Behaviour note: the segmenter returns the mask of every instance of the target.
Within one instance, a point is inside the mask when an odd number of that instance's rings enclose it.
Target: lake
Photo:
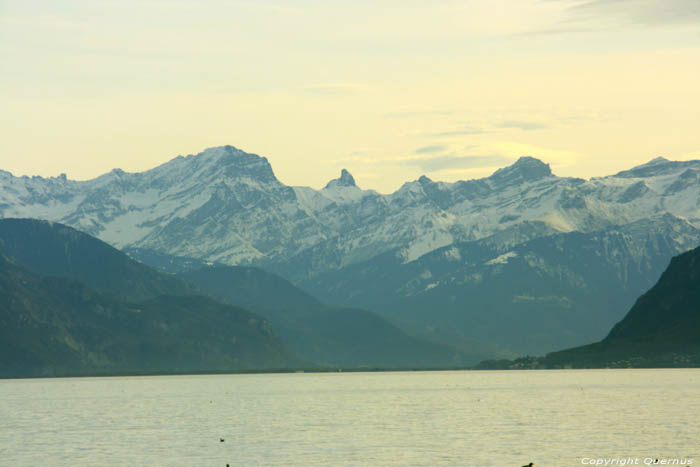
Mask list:
[[[536,467],[594,465],[599,460],[636,461],[643,466],[646,459],[676,462],[694,459],[692,465],[700,465],[700,370],[654,370],[467,371],[167,376],[0,380],[0,466],[201,466],[252,465],[409,465],[519,466],[534,462]]]

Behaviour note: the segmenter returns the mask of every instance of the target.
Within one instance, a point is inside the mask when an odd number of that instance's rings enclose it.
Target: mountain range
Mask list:
[[[429,252],[448,245],[491,237],[503,249],[533,238],[564,232],[593,232],[669,212],[697,227],[700,222],[699,161],[675,162],[657,158],[644,165],[611,176],[587,180],[554,176],[548,165],[528,156],[484,179],[451,183],[435,182],[424,176],[387,195],[360,189],[347,171],[320,190],[285,186],[275,176],[267,159],[229,146],[206,149],[198,155],[180,156],[158,167],[141,173],[127,173],[118,169],[90,181],[71,181],[66,178],[16,177],[0,171],[0,217],[50,219],[74,227],[119,248],[132,247],[227,264],[276,265],[297,271],[284,274],[296,280],[373,258],[382,253],[395,250],[404,262],[412,261]]]
[[[323,300],[333,299],[346,304],[378,311],[414,335],[454,345],[466,352],[489,349],[493,353],[541,354],[566,347],[584,344],[602,338],[641,294],[653,285],[673,255],[696,246],[700,240],[700,231],[684,220],[665,214],[617,227],[589,233],[571,232],[536,238],[513,246],[504,251],[490,239],[455,244],[433,251],[411,262],[404,262],[391,252],[303,282],[301,286]]]
[[[352,309],[363,308],[384,316],[412,336],[456,346],[460,351],[499,356],[544,352],[601,339],[637,297],[654,284],[672,256],[700,245],[700,161],[671,161],[661,158],[613,175],[588,180],[555,176],[547,164],[527,156],[483,179],[445,183],[419,177],[389,195],[361,189],[347,170],[320,190],[282,185],[266,159],[226,145],[172,160],[143,173],[126,173],[117,169],[93,180],[78,182],[66,178],[16,177],[0,171],[0,217],[30,217],[61,222],[107,242],[150,264],[179,274],[211,264],[258,267],[281,276],[325,302]]]

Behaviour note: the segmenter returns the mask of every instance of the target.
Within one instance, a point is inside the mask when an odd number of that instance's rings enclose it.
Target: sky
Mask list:
[[[267,158],[283,184],[320,187],[346,167],[360,186],[387,193],[423,175],[443,182],[483,177],[525,155],[548,162],[556,175],[587,178],[608,175],[660,156],[675,160],[700,159],[700,0],[17,0],[0,0],[0,168],[16,175],[67,176],[81,181],[118,168],[131,172],[147,170],[180,155],[195,154],[209,147],[229,144]]]

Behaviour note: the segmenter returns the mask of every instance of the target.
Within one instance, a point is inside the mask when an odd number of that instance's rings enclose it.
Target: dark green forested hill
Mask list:
[[[629,339],[652,338],[663,338],[676,342],[680,348],[688,344],[700,344],[700,247],[681,255],[674,257],[656,285],[645,294],[641,296],[624,319],[614,326],[605,341],[613,342]]]
[[[82,282],[94,290],[108,291],[130,300],[140,300],[162,295],[184,295],[196,293],[194,289],[170,275],[159,272],[143,264],[133,260],[123,253],[100,240],[62,224],[32,219],[0,219],[0,251],[27,270],[42,275],[69,278]]]
[[[243,309],[223,304],[202,296],[162,296],[137,302],[127,302],[113,296],[93,291],[82,283],[62,278],[39,276],[15,264],[5,256],[0,255],[0,377],[13,377],[131,373],[218,371],[294,367],[304,363],[290,353],[269,328],[265,320]]]
[[[654,286],[639,298],[624,318],[616,324],[605,339],[596,343],[551,353],[544,357],[495,362],[483,362],[481,367],[523,368],[530,367],[693,367],[700,366],[700,247],[673,258],[668,267]]]

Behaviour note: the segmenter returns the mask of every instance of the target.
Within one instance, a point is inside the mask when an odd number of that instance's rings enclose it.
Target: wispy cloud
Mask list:
[[[457,136],[474,135],[486,133],[488,130],[467,125],[465,125],[454,129],[441,132],[431,133],[426,136],[433,137],[450,137]]]
[[[417,149],[413,152],[416,154],[432,154],[444,151],[448,148],[444,145],[428,145],[430,146],[425,146]]]
[[[474,154],[459,155],[459,153],[452,152],[447,154],[435,154],[448,149],[447,146],[436,145],[420,148],[409,155],[382,156],[376,153],[363,152],[354,152],[343,158],[332,162],[339,164],[346,164],[372,166],[392,166],[415,167],[425,172],[436,172],[451,169],[466,169],[501,166],[510,162],[514,158],[496,153],[486,155]],[[470,150],[470,145],[460,149],[463,151]]]
[[[431,133],[424,135],[433,138],[443,138],[484,134],[493,132],[500,129],[519,129],[524,131],[528,131],[549,128],[550,125],[541,121],[518,119],[508,119],[490,123],[486,123],[479,126],[469,125],[465,125],[449,130]]]
[[[425,172],[437,172],[445,170],[459,168],[463,169],[468,168],[493,167],[509,163],[511,159],[498,155],[485,155],[487,156],[473,155],[460,156],[454,155],[445,155],[434,157],[415,157],[399,159],[394,162],[398,165],[416,167]]]
[[[505,120],[494,125],[499,128],[512,128],[519,129],[524,131],[528,131],[549,128],[549,125],[539,122],[532,121],[512,120]]]
[[[670,24],[700,24],[700,2],[696,0],[586,0],[582,1],[570,0],[547,0],[545,1],[566,2],[571,4],[566,11],[568,17],[563,23],[589,22],[599,24],[604,24],[612,22],[652,26],[658,26]]]
[[[383,115],[388,118],[402,118],[425,117],[431,117],[429,116],[438,117],[449,116],[454,114],[454,112],[449,110],[407,110],[403,111],[390,112]]]
[[[572,34],[587,33],[592,32],[597,30],[591,27],[560,27],[553,27],[537,30],[522,32],[514,35],[517,36],[552,36],[568,34]]]
[[[305,93],[318,96],[343,96],[356,94],[364,89],[365,85],[354,83],[327,83],[325,84],[320,84],[309,86],[303,89]]]

